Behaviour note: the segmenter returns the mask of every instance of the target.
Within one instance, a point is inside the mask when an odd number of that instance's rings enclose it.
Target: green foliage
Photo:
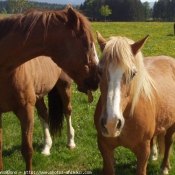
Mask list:
[[[62,137],[53,139],[53,145],[50,156],[46,157],[40,154],[42,148],[43,140],[42,128],[36,112],[35,113],[35,120],[33,142],[34,149],[33,166],[33,171],[45,171],[49,172],[54,171],[79,171],[77,172],[90,171],[94,175],[102,175],[102,158],[97,146],[96,136],[97,134],[94,126],[93,117],[96,104],[100,94],[99,90],[93,93],[94,97],[94,103],[88,104],[86,95],[77,91],[75,83],[72,86],[72,104],[73,108],[72,119],[73,126],[75,130],[75,142],[77,146],[75,149],[71,151],[66,148],[66,121],[64,121],[64,125]],[[95,22],[91,23],[94,34],[98,31],[107,39],[111,36],[122,35],[137,41],[144,37],[148,34],[150,34],[149,38],[142,50],[143,56],[158,55],[167,55],[175,57],[175,38],[173,35],[173,22],[144,22],[118,22],[108,23]],[[20,152],[21,136],[20,137],[21,131],[19,122],[16,116],[11,113],[5,113],[3,116],[3,156],[4,170],[19,171],[23,171],[25,168],[25,164]],[[131,151],[123,147],[118,147],[115,151],[115,156],[116,162],[115,166],[116,174],[121,175],[132,175],[136,173],[136,157]],[[162,159],[160,157],[159,160],[155,162],[148,162],[147,175],[158,175]],[[169,175],[175,175],[175,143],[170,156],[170,160],[172,168],[170,171]],[[100,57],[100,49],[96,42],[98,54]]]
[[[25,10],[29,8],[31,4],[30,2],[29,4],[29,0],[8,0],[8,2],[10,6],[11,10],[12,8],[14,12],[21,13]]]
[[[175,21],[175,0],[159,0],[155,2],[153,9],[153,17],[155,20],[160,19],[166,21]]]
[[[150,18],[151,10],[148,2],[147,1],[143,3],[144,9],[144,11],[145,19],[149,19]]]
[[[0,11],[1,14],[7,14],[7,12],[5,8],[1,8]]]
[[[106,21],[106,17],[110,15],[111,14],[112,14],[111,8],[110,10],[108,5],[103,5],[100,9],[100,11],[101,15],[105,17],[105,21]]]
[[[101,15],[101,7],[104,6],[108,5],[110,10],[112,11],[112,15],[111,13],[109,20],[116,21],[143,21],[149,18],[145,12],[147,7],[142,4],[140,0],[99,0],[85,0],[85,2],[80,6],[80,10],[82,10],[85,15],[89,17],[95,18],[99,21],[103,20],[103,17],[101,17],[106,15]],[[89,4],[91,4],[90,9],[89,8]]]
[[[66,5],[58,4],[45,3],[32,1],[33,0],[7,0],[5,1],[0,1],[0,9],[4,8],[7,12],[9,14],[17,13],[26,11],[27,10],[31,8],[45,9],[52,10],[57,10],[64,9]],[[78,6],[74,6],[75,9],[77,9],[80,7]]]

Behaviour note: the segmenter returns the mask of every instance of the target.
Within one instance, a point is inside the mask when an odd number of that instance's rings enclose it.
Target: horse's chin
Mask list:
[[[89,103],[93,102],[93,95],[91,90],[89,90],[82,88],[78,87],[78,91],[79,91],[86,94],[88,97],[88,101]]]
[[[78,91],[82,92],[86,94],[87,94],[88,98],[88,102],[90,103],[94,100],[93,99],[92,91],[96,91],[98,89],[99,85],[99,79],[95,79],[92,81],[89,80],[91,79],[86,79],[81,86],[78,86]]]
[[[102,134],[104,137],[115,138],[119,136],[120,136],[121,131],[120,133],[120,131],[116,131],[115,133],[111,134],[105,133],[107,132],[102,132]]]
[[[88,91],[86,88],[78,86],[77,88],[78,90],[79,91],[83,93],[87,94],[87,90]]]

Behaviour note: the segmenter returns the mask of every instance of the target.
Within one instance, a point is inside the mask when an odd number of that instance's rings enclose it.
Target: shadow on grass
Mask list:
[[[174,34],[167,34],[167,36],[174,36]]]
[[[136,162],[137,161],[133,161],[131,162],[125,163],[121,163],[117,164],[114,166],[115,170],[115,175],[132,175],[136,173],[136,167],[137,169]],[[153,162],[149,162],[147,168],[147,175],[160,175],[159,167],[157,163]],[[102,168],[100,169],[94,169],[92,172],[93,175],[102,175]]]
[[[19,152],[21,148],[19,144],[18,146],[12,146],[11,148],[7,149],[3,149],[2,152],[3,157],[8,157],[12,155],[16,150],[19,150]]]
[[[95,175],[102,175],[102,169],[94,169],[93,171],[92,169],[92,174]]]
[[[7,149],[7,148],[2,150],[3,157],[8,157],[12,155],[16,150],[20,152],[21,152],[21,145],[15,145],[17,146],[13,146]],[[37,143],[33,143],[33,148],[35,152],[41,152],[42,151],[42,147],[43,145]]]

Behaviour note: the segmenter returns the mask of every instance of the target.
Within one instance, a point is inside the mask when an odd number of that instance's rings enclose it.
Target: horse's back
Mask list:
[[[156,125],[157,127],[155,132],[159,133],[165,129],[169,128],[171,126],[175,123],[175,72],[175,61],[172,57],[164,56],[157,56],[155,57],[149,57],[145,58],[144,62],[146,67],[149,72],[155,83],[154,99],[155,103],[155,107],[156,111],[155,110],[156,118]]]
[[[171,91],[172,90],[175,88],[175,62],[174,58],[167,56],[156,56],[154,57],[148,57],[144,58],[144,62],[145,66],[147,69],[150,75],[155,83],[155,89],[157,89],[157,91],[164,90],[162,89],[166,90],[166,89]],[[173,93],[172,91],[171,93]]]
[[[144,59],[144,63],[149,72],[152,69],[154,69],[158,71],[162,72],[162,74],[172,73],[175,74],[175,62],[174,58],[167,56],[156,56],[152,57],[145,57]]]

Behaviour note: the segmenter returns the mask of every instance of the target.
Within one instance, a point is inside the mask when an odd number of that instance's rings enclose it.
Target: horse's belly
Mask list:
[[[44,84],[44,83],[38,86],[35,86],[35,94],[37,99],[39,99],[43,97],[44,96],[49,93],[49,92],[54,86],[56,82],[55,83],[51,83],[51,84],[48,83]]]
[[[166,94],[167,95],[163,98],[160,99],[163,99],[159,105],[159,106],[156,117],[156,126],[155,135],[163,133],[169,128],[173,125],[175,124],[175,111],[174,104],[175,96],[173,92],[170,94],[169,95],[167,91]],[[173,88],[174,90],[175,88],[175,87]],[[165,98],[166,96],[166,100]]]
[[[45,95],[49,93],[49,92],[55,85],[58,80],[58,79],[60,75],[58,72],[57,74],[53,74],[52,77],[47,77],[47,76],[43,78],[41,77],[38,78],[36,82],[35,80],[34,86],[35,94],[37,99],[41,98]]]

